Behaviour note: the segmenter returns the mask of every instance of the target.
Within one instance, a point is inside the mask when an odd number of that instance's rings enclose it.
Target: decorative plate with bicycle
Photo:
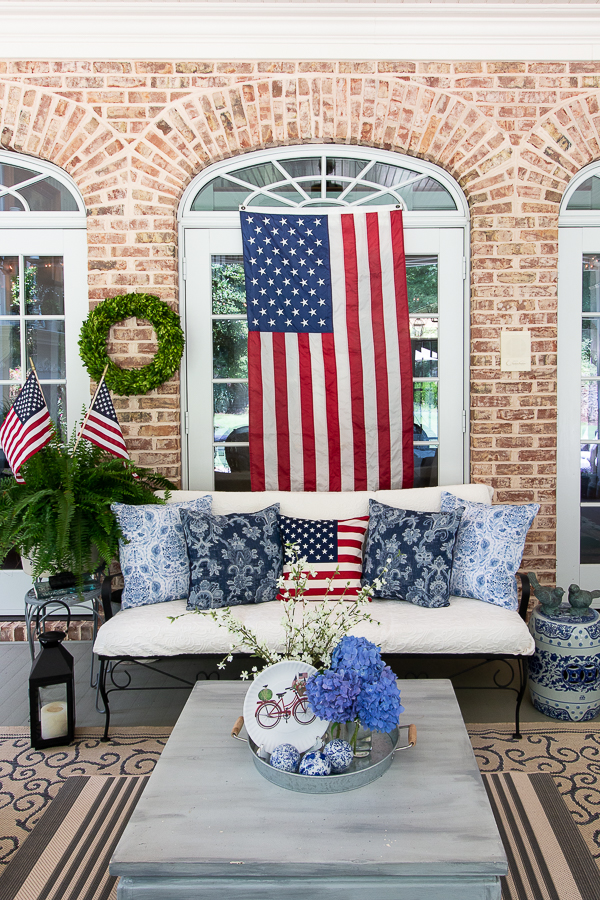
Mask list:
[[[314,745],[324,735],[329,723],[317,718],[310,708],[306,697],[305,688],[307,678],[318,670],[313,666],[299,661],[285,660],[265,669],[251,685],[246,695],[243,712],[244,722],[247,732],[256,745],[269,753],[281,743],[291,743],[302,753]]]

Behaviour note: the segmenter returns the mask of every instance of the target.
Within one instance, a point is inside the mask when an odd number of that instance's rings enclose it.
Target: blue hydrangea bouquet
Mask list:
[[[400,702],[400,693],[393,670],[382,661],[380,648],[366,639],[345,635],[337,645],[331,656],[330,668],[311,676],[306,683],[306,693],[311,709],[319,718],[330,721],[332,738],[338,736],[342,724],[354,726],[349,736],[349,742],[356,753],[356,743],[360,728],[372,731],[389,732],[398,725],[399,716],[404,710]]]

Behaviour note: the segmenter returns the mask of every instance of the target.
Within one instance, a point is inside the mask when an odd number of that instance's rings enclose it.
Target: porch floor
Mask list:
[[[153,685],[169,683],[163,678],[136,666],[129,667],[134,683],[151,689],[111,694],[111,725],[115,727],[136,726],[174,726],[191,690],[185,687],[179,690],[152,690]],[[24,642],[5,642],[0,645],[0,727],[29,725],[28,680],[31,663],[28,645]],[[454,684],[475,686],[479,689],[457,689],[457,695],[464,719],[467,723],[510,722],[514,720],[514,693],[493,689],[493,672],[499,669],[499,664],[488,664],[484,667],[454,678]],[[66,644],[75,661],[76,689],[76,718],[78,728],[103,725],[103,715],[96,711],[96,692],[90,685],[91,642],[73,641]],[[448,677],[467,668],[469,660],[442,661],[429,658],[416,661],[393,659],[388,660],[399,677]],[[200,660],[170,661],[168,670],[193,682],[198,670],[216,670],[216,660]],[[527,692],[521,710],[521,721],[526,722],[545,722],[552,721],[533,708]],[[248,661],[235,661],[222,677],[237,678]],[[501,666],[502,675],[507,667]]]

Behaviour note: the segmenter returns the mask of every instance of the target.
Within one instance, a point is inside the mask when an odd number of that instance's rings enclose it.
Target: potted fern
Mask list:
[[[24,464],[20,470],[25,483],[17,483],[13,477],[0,482],[0,561],[13,548],[30,561],[31,575],[35,578],[48,574],[73,573],[78,590],[82,588],[84,575],[100,570],[118,556],[118,542],[122,534],[109,505],[114,502],[135,504],[160,503],[154,492],[158,490],[170,490],[175,486],[162,476],[137,466],[133,462],[115,457],[88,441],[76,441],[75,432],[66,445],[55,435],[50,442]]]

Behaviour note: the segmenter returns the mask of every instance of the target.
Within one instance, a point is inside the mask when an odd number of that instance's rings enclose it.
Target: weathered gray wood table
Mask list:
[[[247,686],[237,682],[200,682],[195,687],[111,860],[110,873],[120,876],[118,900],[363,900],[500,900],[499,876],[507,872],[506,858],[451,684],[444,680],[400,682],[405,723],[415,722],[418,730],[417,747],[397,754],[384,777],[358,790],[334,795],[291,793],[268,782],[255,770],[248,746],[230,738],[230,730],[241,710]]]

